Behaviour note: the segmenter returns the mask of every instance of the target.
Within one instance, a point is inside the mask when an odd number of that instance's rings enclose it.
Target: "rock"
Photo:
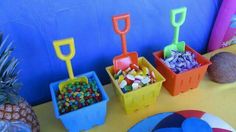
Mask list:
[[[210,60],[212,63],[213,64],[208,67],[208,71],[210,79],[216,82],[221,83],[230,83],[236,81],[236,55],[232,53],[228,52],[222,52],[215,54]]]

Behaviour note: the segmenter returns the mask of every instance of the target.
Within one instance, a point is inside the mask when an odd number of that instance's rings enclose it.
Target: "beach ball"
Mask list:
[[[182,111],[174,112],[169,112],[157,114],[147,118],[139,122],[129,129],[129,132],[236,132],[230,125],[218,117],[208,113],[202,111],[194,110],[186,110]]]

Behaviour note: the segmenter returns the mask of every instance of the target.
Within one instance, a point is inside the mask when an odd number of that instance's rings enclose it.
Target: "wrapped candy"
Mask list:
[[[156,77],[154,73],[154,72],[149,70],[148,67],[144,66],[139,67],[139,66],[135,64],[131,64],[129,67],[122,71],[123,70],[119,70],[114,76],[115,79],[121,89],[123,93],[129,92],[133,90],[136,90],[140,88],[149,84],[155,83],[156,81]]]
[[[165,59],[163,59],[163,62],[173,71],[178,74],[179,73],[181,73],[189,70],[200,66],[200,64],[196,61],[196,57],[195,54],[192,53],[188,51],[184,52],[174,51],[172,51],[171,56]]]

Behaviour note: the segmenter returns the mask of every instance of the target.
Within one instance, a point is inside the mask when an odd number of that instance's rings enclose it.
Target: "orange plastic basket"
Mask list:
[[[170,69],[162,60],[163,56],[163,51],[154,52],[153,54],[154,56],[157,70],[163,75],[166,80],[163,84],[164,87],[168,90],[170,94],[174,96],[180,94],[178,93],[189,91],[187,90],[197,88],[205,73],[208,67],[211,63],[208,59],[205,58],[197,52],[191,48],[187,45],[186,44],[185,50],[193,53],[196,55],[196,59],[197,61],[200,65],[200,67],[192,69],[188,71],[181,73],[177,74]]]

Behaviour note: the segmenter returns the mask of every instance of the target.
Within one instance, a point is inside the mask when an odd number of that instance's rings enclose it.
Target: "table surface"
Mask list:
[[[155,105],[150,106],[145,109],[136,112],[128,115],[124,112],[118,99],[114,93],[113,89],[111,84],[105,85],[104,87],[110,98],[108,105],[107,115],[105,125],[97,126],[90,130],[92,132],[102,132],[107,131],[120,132],[126,131],[135,124],[141,120],[147,117],[158,113],[192,109],[204,111],[218,116],[227,122],[233,127],[236,128],[236,106],[234,101],[236,101],[236,83],[226,84],[218,84],[210,81],[206,73],[205,78],[201,82],[198,88],[189,91],[185,93],[181,93],[179,96],[172,97],[163,87]],[[61,122],[55,118],[54,113],[52,102],[48,102],[34,107],[33,108],[37,115],[40,122],[42,132],[62,132],[66,131]],[[211,52],[203,56],[208,58],[214,55],[216,52],[227,51],[236,53],[236,45],[234,45],[229,47],[218,50],[214,52]]]

